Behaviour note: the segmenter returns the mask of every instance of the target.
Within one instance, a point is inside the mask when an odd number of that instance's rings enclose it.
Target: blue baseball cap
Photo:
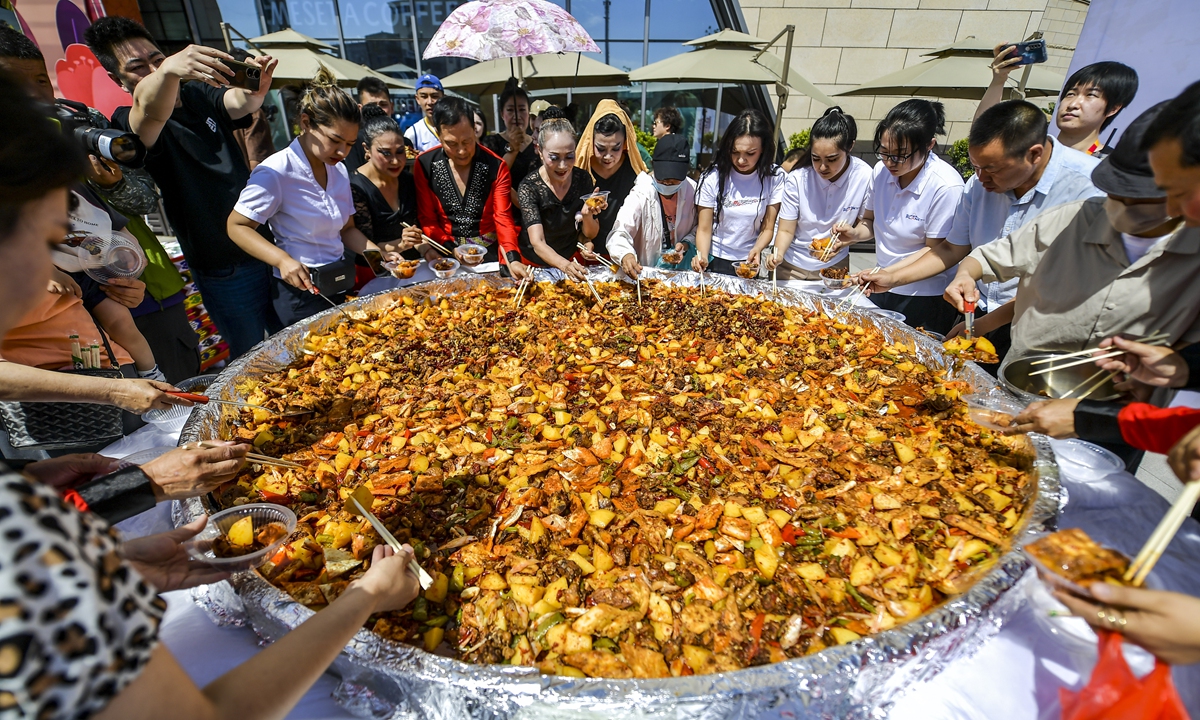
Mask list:
[[[418,78],[415,84],[415,89],[430,88],[436,89],[440,92],[445,92],[439,78],[431,74],[424,74]]]

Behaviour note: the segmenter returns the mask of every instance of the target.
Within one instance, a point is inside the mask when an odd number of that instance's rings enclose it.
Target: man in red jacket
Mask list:
[[[446,97],[434,106],[433,121],[442,143],[418,155],[414,169],[418,219],[425,235],[447,248],[467,243],[479,244],[488,249],[483,262],[512,262],[509,253],[515,253],[518,260],[517,231],[513,224],[510,206],[511,175],[503,160],[476,142],[471,108],[460,98]],[[425,248],[426,260],[434,263],[441,256],[434,248]],[[524,267],[510,266],[515,276],[520,275]]]

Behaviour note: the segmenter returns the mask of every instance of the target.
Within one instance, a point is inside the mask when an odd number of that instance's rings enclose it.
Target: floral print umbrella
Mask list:
[[[476,0],[459,6],[443,22],[423,53],[424,58],[451,56],[483,61],[548,53],[581,52],[600,52],[598,46],[577,21],[563,9],[545,0]]]

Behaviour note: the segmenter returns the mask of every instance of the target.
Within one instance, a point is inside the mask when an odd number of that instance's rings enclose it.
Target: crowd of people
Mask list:
[[[634,279],[648,266],[732,274],[739,263],[795,280],[815,280],[828,269],[848,270],[851,245],[874,240],[878,267],[852,276],[873,302],[934,333],[959,334],[961,313],[980,307],[976,332],[988,334],[1001,356],[1102,348],[1122,351],[1099,362],[1138,403],[1053,400],[1033,404],[1016,418],[1016,431],[1085,438],[1117,449],[1134,469],[1141,451],[1167,452],[1180,479],[1200,482],[1200,411],[1160,408],[1169,389],[1200,387],[1200,297],[1193,280],[1200,264],[1200,82],[1131,121],[1114,147],[1100,137],[1137,92],[1137,74],[1120,63],[1097,63],[1069,77],[1055,112],[1056,138],[1042,109],[1024,100],[1000,100],[1012,47],[996,47],[994,78],[967,135],[973,175],[967,180],[935,152],[946,121],[941,103],[916,98],[898,103],[873,129],[874,168],[855,154],[859,127],[852,116],[833,106],[813,125],[808,146],[780,163],[774,128],[757,110],[740,112],[720,136],[710,167],[695,172],[679,111],[663,106],[653,115],[654,151],[646,154],[626,109],[605,99],[579,128],[564,110],[531,97],[514,80],[498,99],[505,131],[488,135],[483,114],[426,74],[415,83],[422,119],[402,132],[385,85],[367,78],[352,97],[322,68],[299,99],[299,135],[285,149],[266,153],[253,137],[276,62],[268,56],[248,59],[262,70],[258,91],[230,86],[229,53],[196,45],[167,57],[143,26],[111,16],[90,26],[85,39],[105,69],[131,96],[130,105],[97,122],[135,133],[148,149],[144,171],[90,156],[48,119],[53,88],[41,52],[19,32],[0,27],[0,102],[7,110],[8,130],[0,142],[0,260],[10,275],[0,287],[0,400],[105,403],[138,413],[188,401],[166,394],[199,369],[196,340],[183,311],[183,281],[142,217],[161,200],[211,315],[236,358],[277,330],[340,303],[355,287],[361,255],[436,260],[459,245],[476,243],[516,281],[545,266],[582,281],[590,264],[613,262]],[[0,526],[8,540],[0,564],[4,613],[0,615],[0,708],[38,717],[276,717],[295,704],[372,612],[403,607],[417,595],[417,579],[406,569],[413,550],[376,547],[369,571],[320,614],[231,673],[199,689],[155,637],[164,606],[156,593],[222,579],[189,563],[179,544],[201,531],[203,520],[159,536],[123,541],[109,526],[164,501],[205,494],[244,466],[247,446],[227,442],[173,450],[142,466],[124,467],[96,454],[72,454],[6,471],[0,489]],[[1094,625],[1118,630],[1169,662],[1200,662],[1200,599],[1168,592],[1101,586],[1088,598],[1062,594],[1063,601]],[[73,261],[80,237],[119,234],[140,246],[148,262],[141,279],[96,282]],[[122,380],[56,372],[71,363],[70,333],[92,325],[110,342],[105,364],[129,368]],[[260,679],[286,663],[291,681],[262,694]]]

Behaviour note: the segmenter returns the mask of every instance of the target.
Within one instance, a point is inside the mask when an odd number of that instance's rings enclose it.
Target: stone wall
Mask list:
[[[991,43],[1020,40],[1041,29],[1049,44],[1071,49],[1050,48],[1049,67],[1064,75],[1089,6],[1079,0],[740,0],[749,33],[769,39],[789,23],[796,26],[792,58],[793,67],[830,96],[890,72],[928,60],[921,53],[970,36]],[[876,121],[903,98],[879,97],[835,97],[841,107],[858,120],[860,137],[869,137]],[[808,128],[827,106],[794,93],[782,117],[785,135]],[[977,102],[945,98],[950,141],[965,137]],[[782,56],[778,43],[772,50]],[[1050,100],[1034,99],[1041,105]]]

